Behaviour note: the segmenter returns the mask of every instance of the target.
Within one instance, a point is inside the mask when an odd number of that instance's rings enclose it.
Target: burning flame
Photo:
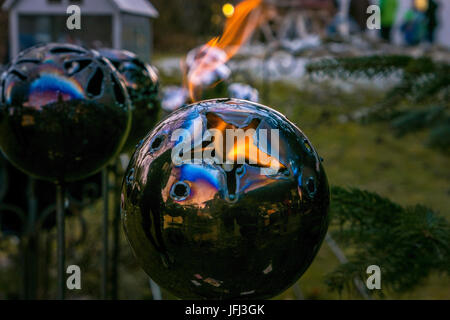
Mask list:
[[[239,50],[242,45],[246,43],[256,29],[266,18],[266,12],[262,5],[262,0],[245,0],[235,7],[234,12],[227,20],[225,26],[223,35],[212,39],[200,49],[196,63],[188,68],[190,68],[187,73],[187,84],[192,102],[196,101],[201,89],[200,85],[204,76],[208,73],[213,72],[219,67],[223,65],[233,57]]]

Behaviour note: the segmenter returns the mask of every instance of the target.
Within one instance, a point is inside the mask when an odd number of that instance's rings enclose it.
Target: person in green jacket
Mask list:
[[[386,41],[390,42],[392,28],[395,22],[397,12],[398,4],[398,0],[380,0],[381,21],[381,37]]]
[[[428,28],[428,21],[426,15],[426,11],[428,8],[428,0],[414,0],[412,8],[406,12],[400,29],[403,33],[405,43],[410,46],[417,45],[426,40]]]

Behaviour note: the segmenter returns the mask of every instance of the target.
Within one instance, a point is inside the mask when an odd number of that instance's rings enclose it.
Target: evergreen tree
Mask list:
[[[333,187],[331,206],[332,221],[331,234],[342,244],[354,249],[347,263],[342,264],[326,276],[325,281],[331,289],[340,291],[353,289],[355,278],[367,279],[366,269],[370,264],[378,265],[381,269],[384,288],[388,288],[395,292],[404,292],[420,285],[432,273],[438,273],[450,276],[450,225],[448,221],[433,210],[422,205],[411,207],[403,207],[377,194],[362,190]],[[327,59],[311,63],[306,68],[311,75],[337,77],[344,80],[353,77],[365,77],[371,79],[378,77],[397,76],[399,80],[376,105],[372,106],[364,120],[369,121],[389,121],[396,134],[400,136],[422,130],[429,130],[428,145],[445,153],[450,153],[450,64],[443,62],[436,62],[427,57],[416,58],[402,55],[376,55],[376,56]],[[383,290],[375,290],[379,295],[383,296]]]
[[[383,99],[376,105],[372,107],[367,118],[369,120],[382,120],[390,122],[397,135],[401,136],[411,132],[428,129],[429,131],[428,145],[445,153],[450,153],[450,64],[443,62],[435,62],[427,57],[416,58],[402,55],[378,56],[327,59],[309,64],[306,69],[310,74],[323,75],[345,79],[352,77],[365,77],[371,79],[378,77],[385,77],[395,74],[401,79],[393,88],[388,91]]]
[[[332,217],[331,234],[341,244],[355,249],[348,258],[348,262],[340,265],[332,272],[326,276],[325,281],[331,289],[341,292],[345,289],[350,291],[354,285],[354,278],[367,279],[366,268],[371,265],[377,265],[381,268],[383,288],[388,288],[395,292],[405,292],[419,286],[430,274],[435,272],[450,276],[450,225],[447,220],[431,209],[421,205],[417,205],[413,207],[403,207],[374,193],[353,188],[347,189],[340,187],[332,187],[331,213]],[[375,290],[379,295],[383,296],[383,290]]]

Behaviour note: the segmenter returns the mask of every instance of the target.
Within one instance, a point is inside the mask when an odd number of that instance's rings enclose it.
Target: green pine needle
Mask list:
[[[450,275],[450,225],[448,221],[427,207],[419,205],[405,208],[389,200],[374,193],[357,189],[347,189],[339,187],[333,187],[331,209],[334,224],[338,226],[332,235],[342,244],[351,247],[355,251],[348,257],[349,262],[341,265],[331,273],[326,276],[326,282],[331,289],[340,292],[353,289],[353,279],[358,276],[362,279],[367,279],[366,268],[371,265],[377,265],[381,268],[382,276],[382,287],[391,289],[395,292],[404,292],[418,286],[432,273],[436,272]],[[382,290],[375,290],[378,294],[382,295]]]

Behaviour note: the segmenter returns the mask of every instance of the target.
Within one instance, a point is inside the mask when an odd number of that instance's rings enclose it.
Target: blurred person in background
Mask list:
[[[427,35],[427,41],[431,43],[431,44],[434,43],[435,37],[435,30],[437,29],[438,23],[439,23],[437,18],[438,6],[437,2],[434,0],[429,0],[428,5],[427,12],[426,10],[426,15],[428,23],[427,28],[428,26]]]
[[[392,28],[395,22],[398,6],[398,0],[380,0],[381,21],[381,32],[380,32],[382,39],[383,39],[389,42],[391,41],[391,36]]]
[[[349,13],[350,17],[354,20],[359,29],[359,31],[363,31],[366,30],[367,26],[367,12],[366,14],[367,9],[370,5],[370,4],[369,0],[351,0],[349,9]]]
[[[412,8],[407,11],[403,19],[401,30],[403,32],[405,43],[410,46],[418,45],[426,39],[428,32],[428,22],[426,14],[428,7],[428,0],[413,0]]]

